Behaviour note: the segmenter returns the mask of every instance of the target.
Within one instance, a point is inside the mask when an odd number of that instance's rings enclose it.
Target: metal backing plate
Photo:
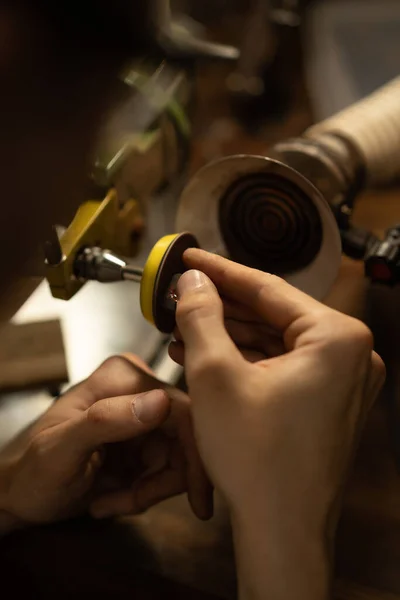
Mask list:
[[[250,174],[268,174],[278,177],[282,177],[295,184],[314,206],[319,215],[322,231],[322,240],[314,258],[305,267],[289,273],[278,273],[290,283],[319,300],[324,298],[337,277],[341,261],[341,240],[335,218],[328,204],[317,189],[298,172],[280,162],[263,156],[239,155],[224,158],[214,162],[200,170],[183,192],[177,216],[176,227],[178,231],[190,230],[197,238],[201,247],[211,252],[227,257],[232,258],[221,231],[220,223],[221,215],[221,203],[230,186],[240,179]],[[270,261],[266,260],[265,264],[271,273]],[[249,265],[260,269],[260,263]]]

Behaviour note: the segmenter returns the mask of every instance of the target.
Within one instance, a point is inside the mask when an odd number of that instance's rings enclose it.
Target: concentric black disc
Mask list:
[[[322,242],[322,225],[318,211],[313,202],[295,183],[279,175],[267,173],[256,173],[244,176],[230,186],[220,203],[220,227],[223,238],[232,259],[236,261],[265,271],[283,275],[302,269],[311,263],[320,250]]]

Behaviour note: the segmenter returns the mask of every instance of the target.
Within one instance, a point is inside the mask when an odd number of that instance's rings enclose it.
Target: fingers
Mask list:
[[[203,272],[212,280],[221,295],[245,306],[264,318],[267,323],[278,331],[283,332],[297,319],[321,307],[319,303],[276,276],[261,272],[232,262],[219,256],[210,254],[204,251],[196,249],[191,249],[186,251],[184,256],[185,262],[189,267]]]
[[[183,343],[179,342],[172,342],[169,347],[169,354],[171,359],[183,367],[185,366],[185,349]],[[270,357],[261,352],[255,350],[251,350],[244,348],[238,348],[242,356],[247,362],[254,363],[264,361]]]
[[[181,396],[187,399],[186,394],[176,397],[177,392],[156,380],[148,369],[144,370],[144,365],[134,357],[132,365],[131,355],[124,355],[109,359],[90,377],[84,382],[66,395],[58,404],[58,410],[62,410],[64,402],[70,416],[71,405],[78,409],[78,416],[82,410],[85,414],[73,421],[73,432],[70,426],[65,436],[70,449],[75,447],[75,440],[70,439],[75,435],[77,439],[82,439],[82,443],[76,446],[77,460],[82,456],[82,450],[94,445],[107,443],[113,441],[121,441],[130,439],[163,424],[163,430],[169,423],[174,430],[175,424],[174,415],[164,424],[165,420],[169,413],[171,403],[167,399],[167,407],[156,421],[145,425],[132,421],[132,411],[128,403],[134,399],[135,392],[168,387],[167,393],[172,403],[171,409],[176,412],[183,400]],[[189,487],[188,492],[197,515],[207,513],[210,509],[198,507],[203,503],[209,505],[209,501],[203,501],[207,493],[202,490],[209,490],[209,484],[197,454],[196,460],[192,463],[187,459],[186,471],[194,473],[193,478],[197,467],[198,475],[196,486],[193,485],[194,493]],[[108,421],[113,413],[112,420],[118,421],[114,428],[107,428],[106,420],[109,412]],[[90,422],[95,421],[90,429],[86,424],[85,436],[81,434],[86,419]],[[185,443],[182,439],[182,451],[186,452]],[[185,404],[185,410],[189,413],[189,407]],[[89,419],[84,416],[90,414]],[[200,493],[195,490],[200,488]]]
[[[213,490],[199,454],[195,438],[191,413],[188,409],[188,405],[189,399],[185,396],[176,397],[173,408],[178,436],[183,453],[186,476],[188,499],[194,513],[199,518],[203,520],[208,520],[213,515]]]
[[[240,303],[228,298],[222,297],[225,319],[230,319],[253,324],[263,324],[263,319],[253,310],[247,307]]]
[[[241,323],[237,320],[225,320],[225,326],[230,336],[237,346],[243,349],[244,348],[256,351],[270,358],[281,355],[285,352],[283,341],[281,337],[269,331],[268,328],[260,324]]]
[[[60,400],[58,403],[61,409],[65,403],[71,408],[71,402],[77,409],[84,410],[102,398],[125,396],[149,390],[161,386],[154,377],[151,371],[140,358],[132,354],[125,354],[107,359],[93,374],[80,384],[70,389]]]
[[[213,516],[214,507],[213,500],[213,487],[208,478],[199,458],[198,457],[198,462],[192,461],[188,464],[187,479],[188,497],[189,503],[193,512],[200,520],[207,521]]]
[[[116,516],[135,515],[143,512],[162,501],[182,493],[186,490],[185,474],[181,471],[169,469],[148,477],[135,483],[131,489],[105,495],[98,499],[91,505],[90,512],[94,518],[101,519]]]
[[[144,470],[141,476],[147,476],[152,475],[161,471],[167,467],[169,458],[169,441],[160,429],[143,438],[141,450],[141,460]]]
[[[383,387],[386,377],[386,367],[381,357],[373,350],[371,359],[372,367],[372,374],[373,372],[372,380],[373,388],[378,390]]]
[[[165,391],[161,390],[151,390],[153,391],[133,396],[127,396],[102,400],[95,403],[77,419],[71,421],[64,435],[64,443],[71,444],[78,453],[85,454],[104,444],[126,441],[150,431],[160,426],[168,417],[170,410],[170,401]]]
[[[285,353],[285,349],[282,337],[271,331],[268,327],[261,324],[225,319],[225,329],[238,348],[240,348],[242,355],[244,350],[247,349],[258,353],[263,357],[262,360],[279,356]],[[177,345],[173,343],[170,346],[170,356],[177,363],[182,365],[184,361],[184,347],[182,343],[182,336],[178,329],[174,333],[176,341],[181,343]]]
[[[265,362],[269,357],[262,353],[254,350],[242,349],[240,349],[243,357],[247,362],[252,363],[256,363]]]
[[[229,336],[225,328],[222,302],[215,287],[207,277],[198,271],[188,271],[180,279],[178,283],[178,293],[179,299],[176,316],[177,324],[185,344],[185,364],[189,381],[194,373],[199,374],[200,369],[205,376],[215,377],[224,373],[233,372],[240,365],[242,358],[234,343]]]
[[[184,352],[185,354],[184,346],[182,342],[176,342],[178,341],[174,342],[171,342],[168,349],[169,355],[172,360],[178,364],[182,366],[184,366]]]
[[[120,355],[120,356],[128,361],[133,367],[136,371],[138,369],[153,378],[155,377],[155,375],[151,368],[147,364],[142,358],[132,353],[124,353]]]

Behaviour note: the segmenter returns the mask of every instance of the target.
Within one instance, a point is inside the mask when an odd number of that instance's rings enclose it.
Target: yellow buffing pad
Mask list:
[[[169,287],[175,276],[183,273],[186,269],[183,260],[184,251],[192,247],[198,247],[198,243],[195,237],[189,233],[183,233],[163,237],[154,247],[149,256],[144,269],[141,283],[140,302],[143,316],[160,331],[164,333],[172,333],[175,326],[175,312],[167,301]]]

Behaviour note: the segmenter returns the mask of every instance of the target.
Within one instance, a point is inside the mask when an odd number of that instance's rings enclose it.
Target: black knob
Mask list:
[[[374,282],[392,286],[400,282],[400,225],[388,231],[386,237],[383,241],[379,240],[374,243],[370,248],[367,254],[365,262],[365,268],[366,276]]]

